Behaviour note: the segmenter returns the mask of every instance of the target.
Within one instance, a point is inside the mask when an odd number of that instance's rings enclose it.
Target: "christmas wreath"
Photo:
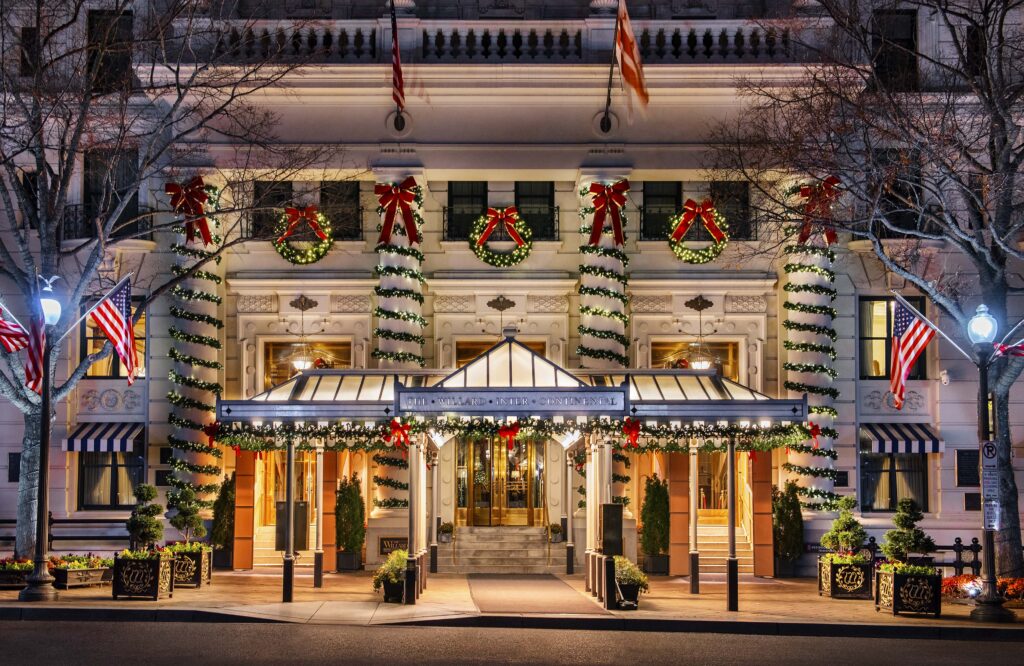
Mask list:
[[[286,208],[285,212],[281,215],[275,228],[278,237],[273,244],[277,252],[290,263],[298,265],[307,265],[320,261],[330,250],[334,241],[332,230],[329,220],[313,205],[302,208]],[[294,245],[288,239],[292,236],[303,221],[308,225],[318,240],[314,241],[303,241],[305,248]]]
[[[488,209],[487,213],[476,220],[469,236],[469,246],[481,261],[495,267],[508,267],[516,265],[528,257],[532,249],[532,232],[519,215],[515,206],[510,206],[504,209]],[[490,237],[497,228],[502,228],[516,246],[508,252],[496,252],[487,247]]]
[[[686,263],[695,264],[703,264],[714,260],[721,254],[728,242],[726,219],[716,210],[710,198],[698,205],[693,199],[687,199],[682,212],[670,218],[668,243],[675,256]],[[705,248],[698,250],[688,248],[683,239],[696,219],[701,221],[713,239],[713,243]]]

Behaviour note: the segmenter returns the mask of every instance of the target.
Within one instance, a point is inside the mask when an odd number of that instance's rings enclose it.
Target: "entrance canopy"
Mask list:
[[[561,421],[616,420],[632,417],[652,426],[715,423],[747,425],[805,422],[808,413],[806,396],[799,399],[774,399],[720,376],[714,371],[681,370],[569,371],[539,355],[509,336],[463,367],[447,374],[437,371],[353,370],[309,370],[248,400],[217,400],[217,419],[223,423],[331,422],[376,423],[394,418],[413,419],[485,418],[511,420],[535,417]]]

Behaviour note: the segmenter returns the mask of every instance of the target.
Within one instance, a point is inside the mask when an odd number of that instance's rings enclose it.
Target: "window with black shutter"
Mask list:
[[[21,40],[20,75],[27,77],[34,76],[37,70],[38,64],[37,60],[38,56],[37,51],[38,29],[34,26],[21,27]]]
[[[446,213],[445,240],[467,240],[472,229],[474,221],[485,213],[487,208],[487,181],[451,181],[448,185],[448,205]]]
[[[749,183],[745,181],[711,181],[709,191],[710,197],[719,213],[724,217],[727,224],[729,237],[734,240],[756,240],[756,228],[751,218],[750,203]],[[696,240],[713,241],[712,237],[702,223],[699,227],[699,233],[692,237]]]
[[[362,217],[360,213],[359,196],[359,181],[322,181],[320,187],[320,210],[331,222],[335,240],[360,240],[362,236]]]
[[[872,31],[871,38],[873,71],[876,84],[882,88],[895,91],[912,91],[918,89],[917,34],[917,17],[915,11],[875,11],[872,16]]]
[[[84,158],[84,216],[74,215],[69,211],[64,222],[64,238],[95,238],[98,219],[100,225],[105,225],[109,217],[120,209],[120,213],[112,228],[111,237],[133,236],[139,232],[138,179],[138,154],[136,150],[121,150],[95,149],[86,152]]]
[[[9,452],[8,455],[8,483],[19,483],[20,479],[20,463],[21,453]]]
[[[916,151],[896,149],[875,150],[874,161],[877,172],[878,185],[881,189],[879,200],[879,211],[889,225],[876,224],[875,234],[880,238],[898,238],[905,237],[897,229],[904,229],[911,231],[928,231],[928,221],[921,211],[922,191],[922,172],[919,155]]]
[[[965,31],[963,47],[964,53],[964,69],[966,74],[971,77],[983,76],[987,70],[987,50],[986,37],[982,28],[976,25],[969,25]]]
[[[21,173],[21,184],[25,201],[25,216],[23,219],[23,224],[27,224],[33,228],[38,228],[38,219],[35,214],[37,205],[38,183],[38,173],[34,171],[25,171]]]
[[[283,208],[291,204],[293,194],[292,181],[255,181],[253,193],[253,207],[249,237],[262,240],[273,240],[277,221],[283,213]]]
[[[100,93],[109,93],[130,88],[131,78],[133,14],[129,12],[91,10],[88,14],[88,70],[93,82],[93,91]]]
[[[554,183],[549,181],[516,181],[515,186],[515,204],[520,216],[532,231],[534,240],[557,240],[558,236],[557,221],[557,210],[555,206],[555,192]]]
[[[641,217],[640,240],[667,240],[669,229],[669,219],[674,215],[680,212],[682,207],[682,184],[677,181],[646,181],[643,185],[643,209]]]

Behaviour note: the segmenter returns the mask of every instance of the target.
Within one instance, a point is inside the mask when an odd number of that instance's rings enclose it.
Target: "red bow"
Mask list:
[[[328,236],[319,225],[318,218],[318,209],[316,205],[310,205],[304,208],[285,207],[285,213],[288,217],[288,225],[286,229],[275,242],[280,243],[289,237],[293,235],[298,225],[302,220],[306,220],[310,227],[320,240],[327,240]]]
[[[384,441],[390,443],[397,447],[409,445],[410,440],[409,434],[412,425],[402,423],[396,419],[392,419],[390,423],[390,433],[384,436]]]
[[[498,437],[507,440],[507,446],[508,450],[512,450],[520,429],[518,422],[502,426],[498,430]]]
[[[503,224],[506,231],[519,247],[523,246],[525,243],[515,228],[515,224],[518,214],[518,212],[515,206],[510,206],[502,210],[491,208],[487,209],[487,216],[488,222],[477,243],[478,246],[483,246],[489,237],[498,226],[499,224]]]
[[[807,199],[804,208],[804,219],[798,238],[798,243],[803,244],[810,238],[813,222],[817,220],[827,221],[824,225],[824,236],[826,245],[834,244],[837,240],[837,235],[831,223],[831,207],[834,200],[840,193],[835,187],[841,182],[836,176],[829,176],[819,185],[806,185],[801,187],[799,192],[800,196]]]
[[[626,203],[625,193],[629,191],[629,180],[623,179],[611,185],[605,185],[598,183],[591,183],[589,191],[593,196],[594,215],[589,244],[594,247],[599,244],[607,214],[611,211],[613,237],[615,245],[623,246],[624,240],[621,212]]]
[[[638,439],[641,433],[641,425],[639,421],[628,417],[624,420],[622,430],[623,434],[627,437],[628,445],[638,449]]]
[[[821,429],[819,425],[815,423],[811,423],[809,428],[810,434],[813,440],[813,448],[818,449],[820,444],[819,441],[819,437],[821,433]]]
[[[714,205],[710,199],[705,199],[700,205],[690,198],[684,204],[684,211],[671,236],[672,241],[679,242],[683,238],[695,220],[699,217],[717,244],[726,240],[726,235],[717,224],[714,214]]]
[[[202,431],[209,439],[208,446],[212,449],[215,445],[216,436],[218,436],[221,425],[220,421],[214,421],[203,426]]]
[[[205,214],[205,202],[209,199],[204,187],[204,182],[201,176],[197,176],[184,186],[176,183],[165,183],[165,193],[171,196],[170,202],[174,212],[183,214],[187,218],[185,222],[186,234],[186,240],[189,244],[194,240],[196,225],[205,245],[212,243],[212,237]]]
[[[1024,343],[1020,343],[1015,345],[1010,346],[999,343],[995,343],[994,346],[995,351],[994,356],[998,357],[1006,355],[1017,357],[1024,357]]]
[[[411,176],[405,179],[400,185],[388,184],[375,184],[375,193],[378,197],[378,203],[385,213],[385,217],[377,244],[388,244],[391,240],[397,212],[401,211],[410,245],[416,244],[418,240],[418,234],[410,205],[416,200],[415,190],[416,180]]]

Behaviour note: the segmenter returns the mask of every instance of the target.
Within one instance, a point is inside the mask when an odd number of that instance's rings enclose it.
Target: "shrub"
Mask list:
[[[373,575],[373,589],[376,591],[381,589],[385,581],[392,583],[396,583],[404,579],[408,558],[408,553],[404,550],[395,550],[389,554],[385,562],[380,565]]]
[[[172,555],[171,550],[157,548],[155,549],[142,549],[138,550],[126,549],[121,551],[118,555],[118,559],[139,560],[148,560],[153,559],[166,558]]]
[[[562,533],[562,529],[560,524],[556,523],[551,523],[549,527],[550,534],[554,535],[558,535]]]
[[[879,565],[879,571],[890,573],[895,573],[907,575],[936,575],[937,570],[934,567],[928,566],[908,564],[904,562],[895,561],[897,562],[885,562]]]
[[[622,556],[614,556],[615,572],[615,580],[620,585],[629,585],[634,584],[639,585],[642,592],[647,592],[649,589],[648,578],[635,564],[627,558]]]
[[[907,498],[899,500],[893,519],[896,529],[888,531],[884,536],[881,549],[889,560],[906,561],[910,553],[926,554],[935,551],[935,544],[931,537],[927,536],[924,531],[917,527],[917,523],[923,519],[923,514],[914,500]]]
[[[856,499],[852,496],[844,496],[838,501],[839,513],[837,517],[833,522],[830,530],[823,535],[820,542],[823,547],[841,554],[851,554],[862,546],[867,538],[867,533],[853,514],[853,510],[856,505]]]
[[[439,528],[439,534],[454,534],[455,525],[451,522],[443,522]]]
[[[803,540],[804,536],[802,514],[797,484],[793,481],[787,481],[781,492],[776,486],[772,487],[772,503],[774,548],[775,554],[780,560],[792,562],[798,560],[803,552]]]
[[[163,513],[163,507],[152,502],[157,496],[157,490],[154,486],[146,484],[139,484],[133,492],[137,502],[125,524],[130,537],[130,544],[133,549],[141,548],[145,549],[154,547],[156,542],[163,538],[164,527],[157,517]]]
[[[206,535],[207,531],[200,513],[201,506],[193,489],[189,487],[184,487],[168,493],[168,506],[177,512],[168,520],[172,526],[179,530],[186,543],[190,543],[193,538],[200,539]]]
[[[350,553],[361,553],[365,539],[365,508],[361,492],[361,485],[357,475],[342,478],[337,491],[335,512],[336,522],[336,543],[339,550]]]
[[[230,477],[226,476],[219,489],[218,494],[213,506],[213,519],[211,533],[211,543],[215,549],[233,549],[234,531],[235,497],[235,476],[233,472]]]
[[[645,495],[641,510],[642,532],[640,538],[640,544],[645,555],[652,556],[659,555],[667,552],[669,545],[669,493],[667,480],[660,480],[656,474],[645,479]]]

